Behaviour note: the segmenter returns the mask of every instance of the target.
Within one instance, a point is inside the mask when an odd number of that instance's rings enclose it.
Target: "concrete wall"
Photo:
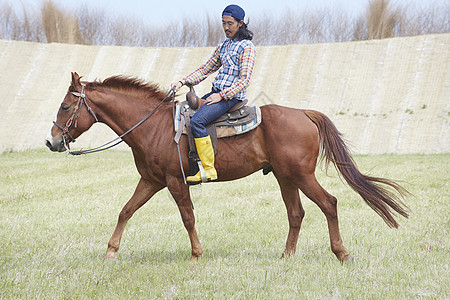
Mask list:
[[[450,152],[449,132],[450,104],[450,34],[442,34],[404,38],[331,44],[300,45],[257,47],[257,61],[249,94],[249,100],[257,104],[275,103],[292,107],[315,109],[324,112],[332,119],[348,141],[355,153],[369,154],[386,153],[437,153]],[[0,40],[0,152],[44,147],[43,141],[69,85],[71,71],[77,71],[86,80],[103,79],[112,75],[122,74],[136,76],[159,84],[164,88],[168,88],[170,83],[191,72],[209,57],[214,48],[141,48],[32,43]],[[105,125],[96,124],[74,144],[73,148],[97,146],[116,136]],[[212,76],[198,87],[198,93],[206,92],[210,87]]]

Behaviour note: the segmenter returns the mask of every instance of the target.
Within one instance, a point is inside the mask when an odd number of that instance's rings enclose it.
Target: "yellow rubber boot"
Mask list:
[[[210,137],[211,136],[207,136],[203,138],[195,138],[196,149],[203,166],[208,181],[212,181],[217,179],[217,173],[214,167],[214,151]],[[202,181],[200,171],[194,176],[189,176],[186,178],[187,182],[196,183]]]

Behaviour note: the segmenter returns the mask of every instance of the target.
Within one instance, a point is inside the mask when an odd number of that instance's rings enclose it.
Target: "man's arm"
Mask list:
[[[222,65],[220,60],[219,53],[219,47],[218,46],[212,55],[205,64],[204,64],[195,71],[181,80],[183,84],[196,85],[198,84],[206,78],[211,74],[218,70],[221,66]]]

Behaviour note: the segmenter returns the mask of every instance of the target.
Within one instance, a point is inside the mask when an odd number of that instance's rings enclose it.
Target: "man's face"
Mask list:
[[[234,38],[240,27],[243,23],[243,21],[237,21],[231,16],[227,15],[223,15],[222,18],[222,25],[227,38]]]

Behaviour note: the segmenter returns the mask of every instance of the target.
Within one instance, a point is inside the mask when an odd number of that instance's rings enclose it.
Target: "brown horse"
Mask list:
[[[408,217],[408,209],[399,198],[409,194],[406,190],[391,180],[363,175],[357,168],[337,130],[328,117],[318,111],[293,109],[276,105],[261,106],[262,124],[247,134],[219,140],[219,150],[215,164],[218,174],[219,181],[228,181],[244,177],[262,169],[273,172],[279,184],[288,215],[289,231],[283,256],[289,256],[295,253],[299,232],[305,213],[301,203],[298,189],[319,206],[327,220],[332,251],[341,262],[349,259],[349,254],[341,239],[338,225],[337,199],[326,191],[317,181],[314,174],[320,151],[328,164],[333,163],[344,179],[390,227],[399,227],[392,212]],[[108,78],[102,82],[81,82],[78,74],[72,72],[72,81],[57,114],[57,118],[46,141],[47,146],[53,151],[64,151],[69,143],[91,127],[97,120],[107,125],[120,136],[154,109],[154,113],[144,122],[122,138],[131,147],[137,169],[141,177],[134,194],[120,212],[117,225],[108,245],[105,258],[115,258],[127,220],[157,192],[166,186],[176,202],[191,243],[191,259],[197,259],[203,252],[195,227],[195,221],[188,186],[184,182],[176,145],[173,139],[174,129],[171,104],[168,100],[158,107],[156,106],[166,95],[155,86],[135,79],[116,76]],[[188,165],[188,140],[183,136],[180,142],[183,164],[186,173]]]

